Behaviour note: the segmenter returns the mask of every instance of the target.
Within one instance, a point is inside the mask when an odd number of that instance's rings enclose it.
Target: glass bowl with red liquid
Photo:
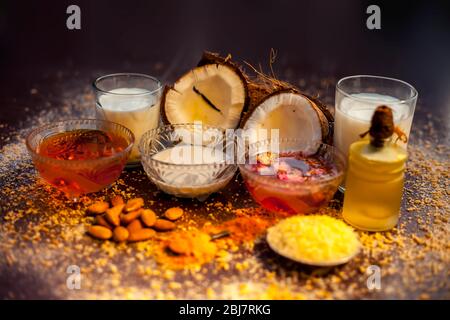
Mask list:
[[[240,173],[243,177],[246,186],[255,201],[268,210],[284,216],[307,213],[311,213],[328,204],[333,197],[343,179],[345,168],[345,158],[337,149],[330,145],[320,143],[316,144],[305,144],[304,140],[284,138],[260,141],[249,145],[245,153],[245,163],[239,164]]]
[[[120,175],[126,163],[134,142],[134,134],[124,126],[109,121],[90,119],[58,121],[41,127],[31,131],[26,139],[27,148],[41,177],[55,187],[63,192],[70,198],[76,199],[80,195],[99,191],[113,183]]]

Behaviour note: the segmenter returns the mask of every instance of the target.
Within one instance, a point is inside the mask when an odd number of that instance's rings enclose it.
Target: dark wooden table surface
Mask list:
[[[443,2],[401,2],[397,4],[380,4],[382,12],[382,29],[371,31],[365,27],[367,1],[328,2],[324,1],[264,1],[240,3],[236,0],[221,4],[208,1],[199,1],[195,3],[174,1],[152,2],[131,0],[126,2],[96,1],[78,1],[82,14],[82,30],[70,31],[65,27],[67,1],[8,1],[0,3],[0,140],[2,169],[0,173],[0,214],[6,227],[7,212],[22,211],[28,206],[22,200],[24,195],[12,194],[5,189],[28,190],[32,208],[47,212],[55,209],[43,201],[49,190],[26,187],[34,183],[35,173],[24,151],[22,138],[28,129],[44,123],[74,117],[86,117],[94,113],[90,84],[98,75],[127,71],[151,74],[168,83],[195,64],[204,49],[233,54],[234,58],[267,65],[270,48],[277,48],[278,55],[274,68],[278,77],[296,84],[307,93],[318,95],[332,110],[336,80],[344,76],[355,74],[372,74],[396,77],[413,84],[419,93],[411,140],[412,152],[402,213],[405,226],[401,237],[420,234],[421,229],[414,219],[424,219],[428,223],[427,232],[438,234],[448,241],[448,224],[426,218],[433,212],[448,216],[448,201],[443,207],[419,205],[412,218],[407,209],[417,200],[421,202],[433,187],[423,165],[423,157],[439,169],[431,176],[448,192],[448,151],[441,146],[448,146],[450,120],[450,24],[449,7]],[[110,283],[111,278],[103,274],[104,268],[87,276],[85,292],[65,291],[65,266],[72,262],[82,264],[63,250],[53,249],[46,251],[55,263],[48,267],[32,254],[42,252],[47,242],[33,242],[20,238],[17,244],[0,247],[0,298],[155,298],[162,297],[201,298],[256,297],[249,294],[236,292],[236,287],[224,289],[228,282],[238,285],[252,282],[256,291],[265,286],[260,274],[224,272],[216,275],[211,267],[205,267],[206,281],[180,273],[172,277],[180,283],[191,281],[193,285],[174,289],[162,278],[155,275],[138,277],[126,261],[130,256],[115,256],[108,262],[120,268],[119,288]],[[442,245],[430,254],[441,255],[436,268],[432,257],[417,261],[419,271],[435,268],[439,270],[416,282],[403,279],[412,275],[414,267],[405,265],[404,256],[393,263],[383,291],[371,292],[366,291],[364,274],[355,275],[354,271],[361,267],[357,262],[321,275],[317,282],[308,279],[314,271],[302,269],[274,256],[263,242],[258,244],[255,252],[241,254],[238,261],[250,259],[252,265],[268,272],[274,270],[278,291],[300,292],[307,298],[449,298],[448,271],[448,248]],[[207,213],[203,206],[191,201],[178,200],[158,192],[140,169],[123,173],[124,183],[117,188],[133,187],[136,193],[165,207],[178,203],[202,216]],[[208,202],[231,202],[236,207],[255,207],[238,179]],[[73,239],[73,254],[75,258],[77,245],[89,246],[91,239]],[[16,231],[20,235],[22,225],[36,218],[26,216],[18,222]],[[421,248],[416,242],[417,247],[408,246],[414,260]],[[18,252],[14,261],[9,261],[8,251]],[[402,256],[402,249],[393,249],[393,257]],[[11,236],[2,228],[0,240]],[[216,293],[212,297],[206,293],[209,286]],[[72,204],[65,202],[68,210],[76,209]],[[157,295],[158,290],[173,294]],[[335,286],[332,281],[343,281]],[[155,267],[150,261],[146,266]]]

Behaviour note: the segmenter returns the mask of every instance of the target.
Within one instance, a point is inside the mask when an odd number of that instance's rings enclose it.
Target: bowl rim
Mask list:
[[[25,139],[26,146],[29,153],[34,157],[42,158],[48,161],[60,164],[69,165],[74,165],[85,164],[90,163],[95,164],[121,157],[125,154],[131,151],[135,142],[135,137],[132,131],[126,127],[118,123],[106,120],[87,118],[82,119],[70,119],[58,121],[46,124],[30,130],[27,135]],[[108,125],[112,124],[121,128],[125,130],[129,135],[131,139],[126,148],[123,150],[110,156],[103,157],[96,159],[74,160],[70,160],[56,159],[39,153],[32,147],[30,143],[30,139],[38,133],[55,126],[72,122],[79,123],[85,122],[83,121],[99,123],[103,123]],[[66,132],[67,131],[62,131],[58,133]]]
[[[305,187],[318,186],[330,183],[329,182],[342,179],[345,173],[346,167],[346,161],[343,153],[334,146],[320,141],[317,145],[317,150],[315,154],[323,147],[327,148],[327,152],[332,152],[334,156],[338,158],[339,162],[337,165],[337,173],[325,177],[317,178],[319,179],[301,182],[289,180],[282,180],[276,179],[271,175],[261,175],[254,172],[247,168],[248,164],[244,163],[237,164],[245,182],[248,178],[246,175],[258,183],[274,186],[278,188],[291,189],[289,190],[298,189],[304,189]],[[301,141],[299,139],[293,138],[280,138],[278,139],[268,139],[255,142],[249,145],[247,149],[251,146],[263,143],[267,143],[275,140],[287,142]],[[247,150],[246,155],[247,157]]]
[[[217,165],[226,167],[236,165],[233,163],[227,163],[226,158],[221,161],[215,161],[210,163],[190,164],[177,164],[169,162],[154,159],[153,156],[155,154],[143,153],[144,141],[148,139],[151,135],[168,128],[181,127],[193,127],[198,126],[202,128],[211,129],[217,130],[221,132],[223,137],[226,137],[226,129],[219,127],[212,126],[208,125],[192,123],[179,123],[177,124],[165,124],[153,129],[146,131],[141,137],[138,147],[141,157],[141,162],[146,162],[146,161],[175,169],[188,168],[210,168]],[[232,141],[234,144],[234,135]],[[169,149],[165,148],[164,150]]]

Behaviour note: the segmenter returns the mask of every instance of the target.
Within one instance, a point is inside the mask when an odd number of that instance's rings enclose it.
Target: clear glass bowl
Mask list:
[[[247,188],[255,201],[269,211],[279,213],[286,216],[303,213],[311,213],[316,211],[321,207],[326,205],[333,197],[337,190],[339,185],[343,179],[345,167],[345,160],[342,154],[334,147],[326,144],[306,145],[298,139],[280,139],[278,140],[268,140],[257,142],[247,147],[245,155],[245,163],[239,164],[239,169]],[[286,180],[280,180],[273,174],[262,175],[254,171],[249,164],[250,159],[255,159],[256,155],[271,151],[271,143],[278,144],[278,152],[296,152],[301,151],[309,157],[318,157],[328,163],[334,164],[335,170],[323,177],[319,176],[313,180],[302,181]]]
[[[228,136],[223,129],[195,124],[175,124],[162,126],[149,131],[142,136],[139,147],[143,167],[152,182],[160,189],[165,192],[179,197],[196,198],[200,200],[206,199],[210,194],[218,191],[227,185],[233,176],[237,168],[234,162],[233,134]],[[216,150],[214,154],[208,152],[212,150]]]
[[[83,194],[99,191],[113,183],[120,175],[127,161],[129,155],[134,143],[134,135],[130,130],[123,126],[109,121],[90,119],[83,119],[79,120],[68,120],[45,125],[30,132],[26,139],[26,146],[39,173],[42,178],[60,190],[66,193],[69,198],[76,198]],[[94,159],[88,159],[70,160],[58,159],[42,154],[39,149],[43,141],[48,138],[55,135],[80,129],[97,130],[112,134],[123,139],[126,145],[122,151],[116,152],[110,156],[104,156]]]

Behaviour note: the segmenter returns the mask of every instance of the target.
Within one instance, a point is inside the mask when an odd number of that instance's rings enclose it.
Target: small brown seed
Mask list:
[[[126,214],[122,214],[121,217],[121,222],[124,224],[128,224],[132,222],[134,220],[140,217],[143,210],[144,209],[137,209],[139,210],[132,211]]]
[[[133,220],[127,227],[128,231],[131,233],[138,230],[143,228],[142,224],[140,220]]]
[[[144,224],[148,227],[152,227],[155,223],[157,219],[156,215],[154,211],[150,209],[144,209],[141,214],[141,219]]]
[[[90,226],[88,230],[88,233],[92,236],[98,239],[106,240],[111,238],[112,236],[112,231],[109,229],[105,227],[97,225],[93,226]]]
[[[132,232],[130,232],[128,239],[128,241],[132,242],[141,241],[147,240],[155,236],[156,234],[155,230],[147,228],[141,228],[143,229],[136,230]]]
[[[106,211],[105,217],[108,222],[115,226],[119,226],[120,224],[120,214],[122,211],[125,205],[123,203],[122,205],[118,205],[111,208]]]
[[[162,219],[157,219],[154,225],[152,226],[156,229],[160,231],[168,231],[172,230],[176,228],[176,225],[172,222],[168,220]]]
[[[113,239],[117,242],[122,242],[127,240],[129,236],[129,232],[126,227],[118,226],[120,227],[116,227],[113,232]]]
[[[133,198],[135,199],[130,199],[127,203],[125,207],[125,211],[129,212],[132,211],[138,210],[140,208],[144,205],[144,201],[143,198]]]
[[[120,205],[125,203],[123,197],[119,195],[115,195],[111,200],[112,207],[113,206],[115,206]]]
[[[105,218],[105,215],[97,215],[95,219],[95,224],[98,225],[105,227],[111,230],[114,228],[109,224]]]
[[[179,207],[174,207],[167,209],[164,214],[164,216],[168,219],[173,221],[178,219],[183,215],[184,211]]]
[[[100,214],[104,213],[109,207],[109,205],[108,203],[103,201],[98,201],[100,202],[96,202],[88,207],[87,210],[89,213],[97,215]]]

